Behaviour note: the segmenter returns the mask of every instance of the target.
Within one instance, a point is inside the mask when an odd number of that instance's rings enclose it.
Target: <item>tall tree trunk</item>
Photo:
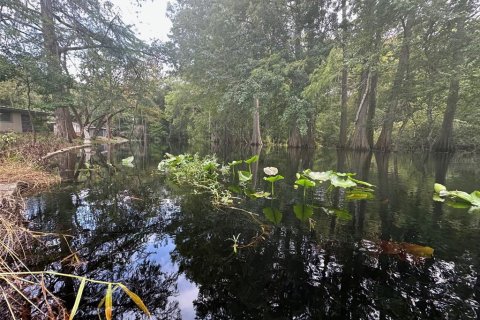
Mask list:
[[[259,99],[255,97],[255,109],[253,115],[253,130],[251,142],[251,145],[263,145],[261,137],[260,126],[259,103]]]
[[[368,105],[367,124],[367,137],[370,147],[372,147],[374,143],[373,140],[374,130],[373,121],[375,114],[377,102],[377,93],[378,75],[378,71],[374,70],[376,71],[372,71],[370,86],[368,93],[368,97],[369,101]]]
[[[31,110],[31,86],[29,76],[28,78],[28,74],[26,77],[27,93],[27,104],[29,119],[30,124],[32,129],[33,137],[33,143],[35,146],[36,142],[36,131]]]
[[[111,139],[111,132],[110,119],[111,121],[110,115],[107,115],[105,124],[106,126],[106,137],[107,139]]]
[[[383,123],[381,133],[374,148],[383,151],[390,151],[392,146],[392,134],[395,117],[396,112],[397,112],[400,100],[400,93],[405,81],[408,79],[407,75],[410,53],[410,48],[411,30],[413,25],[414,17],[410,16],[407,16],[406,21],[402,19],[403,31],[403,36],[398,65],[397,68],[393,84],[390,92],[390,96],[385,118]]]
[[[303,143],[301,134],[299,129],[297,125],[295,125],[291,131],[287,142],[288,147],[297,148],[298,148],[302,147]]]
[[[59,47],[55,30],[54,18],[52,0],[41,0],[42,33],[44,44],[45,55],[47,63],[49,80],[52,82],[53,90],[52,94],[55,102],[61,101],[65,94],[65,87],[61,80],[62,71],[62,67]],[[68,107],[60,106],[55,109],[54,115],[55,114],[57,133],[56,131],[57,136],[64,138],[71,142],[75,136],[72,121]]]
[[[361,94],[358,108],[355,119],[355,128],[350,140],[349,147],[354,150],[365,151],[370,150],[370,146],[368,136],[368,115],[369,103],[368,94],[370,90],[371,74],[370,69],[368,68],[362,72],[361,79]]]
[[[315,140],[316,134],[315,136],[316,126],[316,116],[314,115],[312,115],[309,120],[307,126],[307,135],[305,138],[305,140],[304,145],[308,148],[315,148]]]
[[[342,38],[341,42],[342,52],[342,67],[341,90],[341,112],[339,140],[338,147],[345,148],[347,144],[347,140],[348,118],[347,120],[348,106],[347,104],[348,100],[348,74],[346,42],[347,27],[346,12],[346,0],[342,0]]]
[[[456,19],[456,31],[452,36],[451,42],[452,62],[451,61],[452,71],[446,108],[444,115],[440,134],[433,146],[433,150],[439,152],[449,152],[454,150],[455,148],[453,140],[453,123],[459,98],[460,80],[460,67],[463,62],[463,53],[462,51],[466,41],[465,28],[465,12],[464,8],[466,1],[461,1],[457,7],[460,12],[456,12],[458,16]]]

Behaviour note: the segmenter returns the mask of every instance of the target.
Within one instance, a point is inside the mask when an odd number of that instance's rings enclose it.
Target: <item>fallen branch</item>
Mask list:
[[[42,161],[50,158],[58,154],[60,154],[71,150],[83,148],[92,146],[90,145],[92,144],[82,144],[84,145],[79,145],[61,149],[58,150],[47,154],[41,158]]]

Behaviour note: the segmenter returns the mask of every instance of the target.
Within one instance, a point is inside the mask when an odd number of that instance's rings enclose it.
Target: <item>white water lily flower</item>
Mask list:
[[[270,176],[274,176],[274,175],[278,174],[278,169],[275,167],[266,167],[263,169],[265,174]]]

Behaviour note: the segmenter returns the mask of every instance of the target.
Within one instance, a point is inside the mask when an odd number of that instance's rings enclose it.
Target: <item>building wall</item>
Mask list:
[[[0,132],[23,132],[22,127],[21,114],[16,112],[11,112],[12,117],[12,121],[10,122],[6,122],[0,121]]]

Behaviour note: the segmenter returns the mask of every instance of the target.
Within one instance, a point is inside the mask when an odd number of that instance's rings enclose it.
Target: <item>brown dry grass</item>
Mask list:
[[[13,161],[0,161],[0,184],[13,183],[19,182],[21,187],[20,194],[26,194],[45,189],[60,182],[60,177],[57,175],[46,171],[42,168],[36,165],[30,163]]]
[[[22,198],[13,196],[0,199],[0,317],[3,319],[11,318],[12,319],[67,319],[68,313],[61,301],[57,298],[46,288],[44,275],[29,275],[30,271],[27,266],[28,256],[33,244],[41,242],[39,238],[44,235],[29,230],[23,226],[23,218],[24,202]],[[27,276],[21,275],[15,273],[27,273]],[[39,291],[34,289],[39,287]]]

